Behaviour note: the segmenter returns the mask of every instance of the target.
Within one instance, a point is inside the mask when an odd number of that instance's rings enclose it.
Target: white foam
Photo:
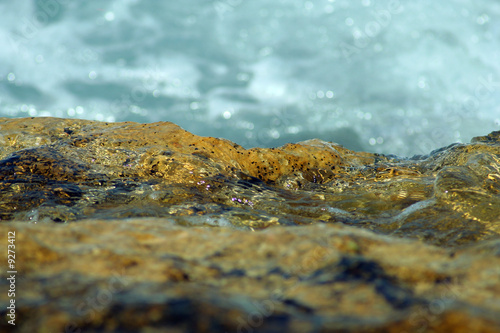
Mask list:
[[[134,120],[144,121],[173,120],[188,130],[256,145],[275,146],[274,141],[286,134],[292,134],[303,140],[305,135],[326,138],[337,129],[348,128],[367,150],[405,155],[425,153],[456,141],[469,141],[471,137],[497,130],[500,123],[500,3],[462,0],[459,7],[451,7],[447,4],[422,2],[402,2],[400,10],[391,9],[392,0],[370,1],[336,1],[310,0],[306,2],[222,1],[202,3],[115,1],[105,4],[61,2],[60,15],[48,24],[37,22],[35,2],[1,3],[0,48],[0,116],[54,115],[113,121]],[[234,130],[240,123],[251,123],[254,128],[242,131]],[[263,131],[280,134],[259,141]],[[98,87],[98,93],[84,87]],[[124,94],[130,101],[121,103]]]

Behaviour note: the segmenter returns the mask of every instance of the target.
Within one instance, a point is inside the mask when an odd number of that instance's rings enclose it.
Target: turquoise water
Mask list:
[[[467,142],[473,137],[500,128],[500,2],[487,0],[435,1],[314,0],[302,1],[221,0],[215,1],[98,1],[42,0],[10,2],[0,0],[0,117],[53,116],[115,121],[172,121],[195,134],[223,137],[247,147],[269,147],[316,137],[341,143],[352,149],[403,155],[421,154],[453,142]]]

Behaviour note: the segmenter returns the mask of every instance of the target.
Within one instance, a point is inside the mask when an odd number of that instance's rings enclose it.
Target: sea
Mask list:
[[[350,149],[410,157],[429,153],[433,150],[457,142],[469,142],[471,138],[500,129],[500,0],[445,0],[441,1],[369,0],[191,0],[176,1],[116,0],[84,1],[62,0],[0,0],[0,117],[66,117],[113,122],[130,121],[143,122],[170,121],[195,134],[225,138],[246,147],[275,147],[314,138],[340,143]]]

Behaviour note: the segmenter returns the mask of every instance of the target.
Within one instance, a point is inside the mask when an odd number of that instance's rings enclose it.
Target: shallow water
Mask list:
[[[1,1],[0,48],[0,116],[53,116],[115,121],[131,120],[140,122],[171,121],[196,134],[227,138],[246,147],[267,147],[314,138],[338,142],[352,149],[408,156],[425,153],[453,142],[467,142],[473,137],[498,129],[500,122],[500,60],[500,4],[496,2],[465,0],[442,3],[427,0],[418,2],[323,0],[293,1],[278,0],[273,2],[232,0],[167,2],[121,1],[75,2],[64,0],[35,0],[13,2]]]

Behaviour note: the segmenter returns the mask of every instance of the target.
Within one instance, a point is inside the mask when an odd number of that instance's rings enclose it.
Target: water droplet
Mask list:
[[[489,16],[485,14],[484,14],[480,16],[476,19],[476,22],[480,25],[482,25],[488,22],[489,20]]]
[[[114,20],[115,18],[115,14],[112,12],[107,12],[105,15],[105,19],[109,22]]]

